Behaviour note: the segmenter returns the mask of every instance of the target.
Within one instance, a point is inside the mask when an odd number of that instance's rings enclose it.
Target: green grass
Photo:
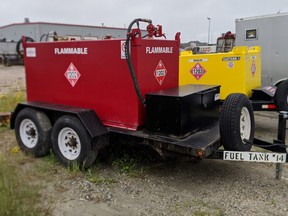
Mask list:
[[[4,95],[1,95],[0,93],[0,112],[12,112],[15,108],[18,103],[26,101],[26,93],[23,91],[20,91],[16,92],[11,92]],[[0,128],[3,127],[9,127],[9,121],[10,121],[9,117],[5,120],[2,119],[0,122]]]
[[[99,173],[96,167],[92,168],[91,168],[86,171],[85,175],[87,180],[92,183],[97,185],[104,184],[108,185],[112,184],[117,183],[117,180],[113,178],[109,177],[103,177],[99,176]]]
[[[135,155],[127,154],[126,153],[122,155],[121,154],[113,161],[112,166],[113,166],[119,169],[120,173],[127,174],[132,177],[137,177],[135,178],[143,177],[150,167],[147,165],[147,161],[144,160],[146,159],[141,158],[141,155],[139,158],[139,155]]]
[[[0,215],[3,216],[32,216],[45,215],[45,212],[38,207],[40,203],[41,196],[39,192],[41,187],[33,185],[29,185],[28,180],[25,180],[21,174],[21,170],[15,166],[12,165],[0,155]]]
[[[0,95],[0,112],[10,112],[14,110],[16,106],[19,102],[23,102],[26,101],[26,93],[24,91],[20,91],[18,92],[11,92],[4,95]]]

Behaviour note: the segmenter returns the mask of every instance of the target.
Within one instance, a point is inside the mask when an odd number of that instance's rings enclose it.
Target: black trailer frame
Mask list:
[[[163,150],[172,153],[177,153],[199,158],[223,159],[224,150],[218,150],[221,146],[219,128],[219,122],[215,122],[208,127],[204,128],[203,129],[183,138],[176,137],[157,134],[145,130],[145,129],[133,131],[114,127],[105,127],[99,118],[92,110],[52,104],[46,103],[28,102],[26,103],[20,103],[12,114],[10,127],[14,130],[14,122],[17,115],[21,110],[28,107],[43,111],[48,114],[49,118],[54,121],[58,118],[64,115],[70,115],[77,116],[82,122],[92,138],[96,138],[99,136],[108,136],[107,142],[108,141],[117,139],[124,143],[130,142],[134,144],[140,144],[152,147],[157,150]],[[280,111],[278,117],[278,132],[277,139],[272,143],[256,138],[254,140],[253,145],[276,153],[286,153],[287,157],[286,162],[288,162],[288,147],[285,143],[286,133],[286,122],[288,118],[288,112],[284,111]]]

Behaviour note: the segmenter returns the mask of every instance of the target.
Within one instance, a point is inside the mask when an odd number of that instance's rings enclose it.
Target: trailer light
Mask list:
[[[204,157],[205,153],[204,150],[198,150],[197,152],[197,156],[200,157]]]
[[[269,104],[267,105],[262,105],[262,109],[275,109],[276,107],[276,105],[274,104]]]

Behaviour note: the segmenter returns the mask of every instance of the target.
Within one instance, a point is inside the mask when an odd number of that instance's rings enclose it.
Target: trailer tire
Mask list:
[[[288,80],[286,80],[282,82],[278,85],[275,95],[275,100],[276,106],[278,111],[288,111]]]
[[[242,151],[249,151],[252,146],[252,142],[254,138],[254,118],[253,109],[251,103],[245,94],[236,93],[234,94],[230,94],[225,100],[222,106],[219,119],[220,123],[220,131],[221,143],[224,147],[225,150]]]
[[[95,145],[93,145],[92,137],[90,135],[79,119],[70,115],[66,115],[59,118],[56,122],[52,129],[52,135],[51,133],[52,143],[52,148],[54,153],[63,165],[67,167],[79,166],[80,170],[89,168],[95,161],[98,154],[98,150]]]
[[[15,132],[17,141],[19,146],[21,150],[28,154],[30,154],[36,157],[46,156],[49,152],[51,147],[51,131],[52,127],[49,119],[46,114],[40,111],[30,108],[25,108],[18,113],[15,120]]]

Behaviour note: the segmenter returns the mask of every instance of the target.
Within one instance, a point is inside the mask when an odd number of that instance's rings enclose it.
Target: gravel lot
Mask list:
[[[231,162],[219,160],[212,160],[204,159],[197,162],[187,159],[179,159],[173,162],[156,160],[141,160],[142,167],[147,166],[144,170],[136,170],[136,174],[124,173],[112,164],[98,161],[91,170],[95,180],[89,178],[89,173],[73,175],[61,166],[56,164],[54,168],[47,171],[48,175],[44,178],[38,178],[36,174],[32,182],[43,185],[42,194],[43,203],[50,206],[51,215],[79,215],[88,216],[95,215],[99,216],[134,215],[210,215],[268,215],[288,215],[288,166],[284,165],[282,180],[275,180],[275,164],[241,162]],[[25,87],[24,67],[20,66],[6,67],[0,66],[0,95],[10,91]],[[271,142],[277,135],[277,113],[256,113],[256,136]],[[0,152],[8,155],[12,148],[16,146],[14,132],[9,130],[0,131]],[[27,156],[22,157],[27,158],[18,165],[29,174],[47,162],[46,158],[31,159]]]

